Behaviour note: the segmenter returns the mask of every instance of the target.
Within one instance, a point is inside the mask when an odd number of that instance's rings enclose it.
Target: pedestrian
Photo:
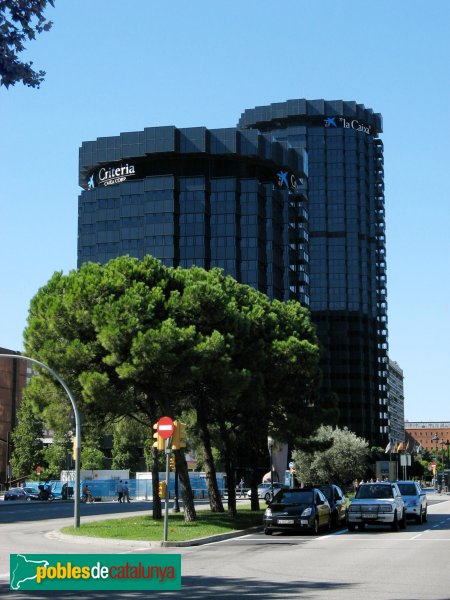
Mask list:
[[[83,500],[85,503],[92,502],[93,500],[93,498],[92,498],[89,486],[86,483],[85,486],[83,488]]]
[[[118,501],[120,503],[122,503],[123,497],[123,487],[122,480],[120,480],[118,486],[117,485]]]
[[[244,489],[244,480],[242,477],[239,483],[240,496],[240,499],[243,495]]]
[[[129,491],[128,482],[126,481],[123,485],[123,502],[125,502],[125,499],[129,504],[130,500],[129,495]]]

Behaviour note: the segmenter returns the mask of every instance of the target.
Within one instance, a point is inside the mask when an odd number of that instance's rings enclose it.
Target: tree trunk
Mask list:
[[[194,500],[188,472],[187,464],[183,450],[174,451],[176,466],[181,486],[181,492],[184,504],[184,518],[185,522],[195,521],[197,518],[194,504]]]
[[[206,421],[206,417],[201,408],[197,408],[197,422],[199,426],[199,435],[203,446],[205,470],[210,506],[212,512],[224,512],[224,509],[220,493],[217,482],[215,465],[212,453],[210,433]]]
[[[228,514],[232,516],[236,516],[236,480],[234,466],[233,455],[230,437],[225,425],[221,423],[220,427],[222,439],[224,444],[224,456],[225,468],[227,476],[228,496]]]
[[[258,496],[257,489],[258,484],[260,483],[258,469],[256,468],[257,462],[257,456],[252,456],[253,460],[252,461],[253,463],[251,473],[251,510],[256,511],[260,509]]]
[[[162,512],[161,499],[159,495],[159,470],[158,451],[155,447],[152,450],[152,473],[153,507],[153,519],[157,520],[162,518]]]

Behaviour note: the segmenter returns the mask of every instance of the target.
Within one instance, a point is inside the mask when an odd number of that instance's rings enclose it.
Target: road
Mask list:
[[[127,554],[174,553],[182,555],[182,579],[183,589],[179,592],[83,592],[58,592],[58,599],[138,599],[151,598],[228,599],[240,597],[262,600],[292,598],[334,600],[450,600],[450,571],[448,567],[450,552],[450,496],[431,495],[428,523],[420,526],[409,522],[406,531],[392,532],[385,528],[373,527],[351,533],[344,529],[318,536],[280,535],[267,536],[255,534],[203,546],[183,548],[153,548],[113,544],[105,545],[92,540],[77,544],[56,537],[52,532],[67,524],[72,524],[73,519],[66,517],[42,520],[16,519],[15,523],[2,521],[0,509],[0,537],[3,551],[0,557],[0,597],[10,600],[24,600],[29,598],[56,597],[45,593],[9,592],[8,567],[9,553],[90,553]],[[148,510],[148,503],[137,504],[123,507],[111,506],[116,515],[120,507],[129,510]],[[88,518],[88,509],[96,505],[83,506],[82,520]]]

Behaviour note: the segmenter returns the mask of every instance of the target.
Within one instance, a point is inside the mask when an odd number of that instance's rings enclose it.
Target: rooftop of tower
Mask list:
[[[279,102],[264,106],[258,106],[254,108],[245,110],[242,114],[237,126],[242,129],[256,128],[262,131],[284,127],[288,125],[307,124],[321,121],[330,117],[343,117],[347,119],[358,119],[371,126],[372,131],[375,135],[382,132],[382,117],[380,113],[374,113],[372,109],[366,108],[363,104],[359,104],[354,101],[330,100],[319,99],[315,100],[299,99],[294,99],[283,102]]]

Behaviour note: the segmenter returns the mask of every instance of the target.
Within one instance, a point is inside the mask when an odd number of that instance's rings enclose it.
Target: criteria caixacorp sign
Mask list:
[[[156,554],[134,556],[118,554],[10,554],[10,589],[16,590],[181,590],[181,555],[173,554],[162,555]]]

